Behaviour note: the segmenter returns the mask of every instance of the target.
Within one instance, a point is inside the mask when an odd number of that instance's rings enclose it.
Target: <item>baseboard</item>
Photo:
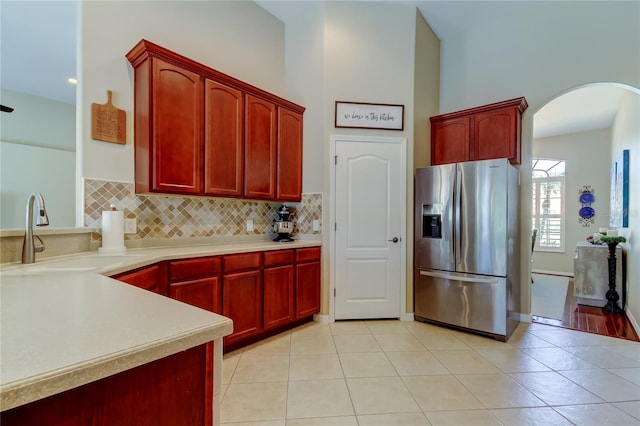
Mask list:
[[[313,317],[313,320],[321,324],[329,324],[335,322],[331,317],[330,315],[315,314]]]
[[[414,313],[405,313],[400,315],[400,321],[406,321],[410,322],[414,321]]]
[[[554,271],[550,270],[544,270],[534,269],[536,270],[532,270],[532,274],[552,275],[557,276],[561,276],[568,277],[573,279],[575,277],[574,276],[573,272]]]
[[[531,323],[532,321],[532,316],[531,314],[515,313],[514,314],[514,315],[518,321],[527,323]]]
[[[632,314],[628,307],[627,308],[626,306],[625,311],[627,318],[631,324],[635,331],[638,336],[640,336],[640,327],[638,323]]]

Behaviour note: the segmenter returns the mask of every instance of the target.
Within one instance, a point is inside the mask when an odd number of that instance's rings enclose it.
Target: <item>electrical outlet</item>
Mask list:
[[[124,233],[127,234],[136,234],[137,232],[137,222],[136,218],[127,218],[129,219],[124,219]]]
[[[315,231],[320,231],[320,221],[318,220],[313,220],[312,225],[312,230]]]
[[[246,226],[247,232],[252,232],[254,231],[254,227],[253,220],[249,219],[246,222]]]

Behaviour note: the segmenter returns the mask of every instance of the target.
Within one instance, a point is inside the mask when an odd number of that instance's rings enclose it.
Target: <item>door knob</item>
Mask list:
[[[401,239],[397,237],[393,237],[392,239],[388,240],[389,241],[394,243],[398,243]]]

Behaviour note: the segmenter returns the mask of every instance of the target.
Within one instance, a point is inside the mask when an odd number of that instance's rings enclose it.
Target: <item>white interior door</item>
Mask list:
[[[403,262],[405,226],[404,144],[404,138],[344,138],[334,137],[335,155],[335,219],[334,236],[335,304],[334,319],[401,318],[401,294],[404,295],[404,269]]]

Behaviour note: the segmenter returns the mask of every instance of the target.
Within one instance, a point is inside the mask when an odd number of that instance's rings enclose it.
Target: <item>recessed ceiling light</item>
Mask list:
[[[68,81],[71,84],[77,84],[77,79],[73,78],[69,78]]]

